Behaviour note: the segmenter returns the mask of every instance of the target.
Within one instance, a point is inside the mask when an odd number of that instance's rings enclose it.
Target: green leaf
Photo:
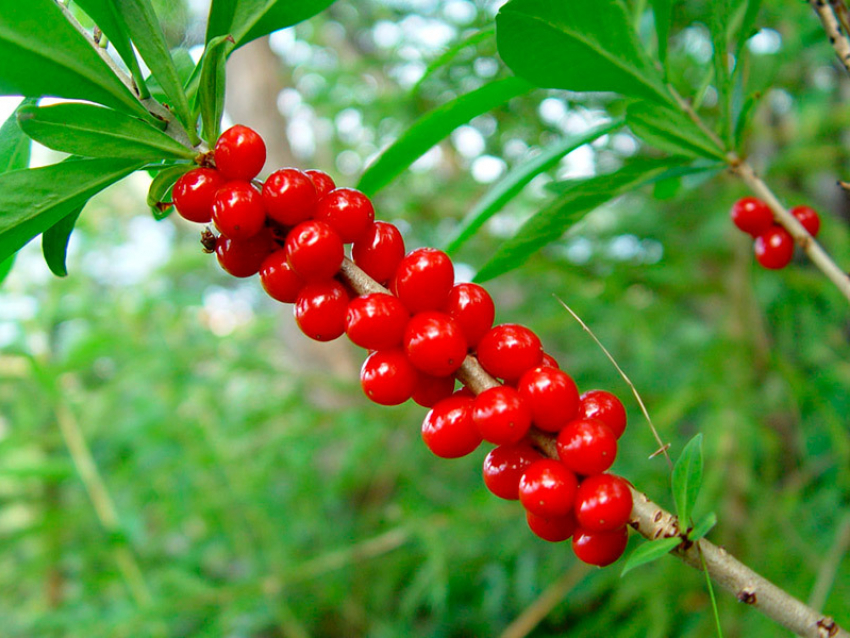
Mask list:
[[[578,91],[607,91],[669,103],[673,100],[633,28],[628,14],[621,0],[599,0],[595,2],[568,2],[561,0],[512,0],[502,7],[497,17],[497,42],[500,55],[513,72],[542,88],[557,88]]]
[[[66,264],[67,249],[70,236],[84,207],[80,206],[57,222],[42,234],[42,250],[45,261],[53,274],[59,277],[64,277],[68,275]]]
[[[194,164],[180,164],[180,165],[168,167],[160,171],[152,181],[147,196],[147,202],[155,219],[159,221],[169,216],[173,208],[171,204],[171,200],[168,195],[175,182],[183,175],[194,168]]]
[[[433,146],[450,134],[454,129],[475,117],[531,90],[531,85],[517,78],[507,78],[491,82],[471,92],[461,95],[447,103],[431,111],[422,117],[381,154],[366,170],[361,177],[357,187],[370,196],[381,190],[418,158]]]
[[[0,129],[0,173],[26,168],[29,164],[31,145],[31,139],[26,136],[17,123],[17,113],[23,108],[36,103],[37,100],[28,98],[22,101],[16,110],[4,123]]]
[[[732,36],[737,42],[735,55],[737,62],[735,70],[737,74],[744,67],[741,63],[741,56],[747,41],[758,30],[754,26],[761,8],[761,0],[745,0],[746,7],[744,13],[740,26],[736,33]]]
[[[412,88],[410,92],[414,94],[418,93],[421,87],[436,71],[447,66],[461,53],[467,49],[477,46],[483,42],[495,41],[495,30],[492,26],[480,30],[473,33],[467,37],[456,43],[432,61],[427,67],[423,74]]]
[[[153,8],[149,0],[113,0],[124,17],[132,39],[141,56],[169,99],[169,108],[183,125],[193,144],[198,142],[195,130],[196,123],[192,119],[188,100],[183,88],[183,84],[173,61],[163,32]]]
[[[224,109],[225,83],[225,66],[228,43],[233,43],[232,38],[228,35],[216,37],[207,44],[201,67],[198,95],[202,124],[203,137],[208,144],[213,147],[220,134],[220,124]]]
[[[688,535],[688,539],[695,542],[704,537],[717,523],[717,517],[714,512],[710,512],[701,518],[696,524]]]
[[[655,23],[658,47],[658,57],[662,65],[666,65],[666,59],[670,29],[672,18],[672,10],[673,4],[672,0],[652,0],[653,13]]]
[[[730,21],[731,7],[730,0],[715,0],[711,4],[712,9],[711,20],[711,32],[714,51],[713,59],[715,71],[715,82],[718,93],[718,103],[720,114],[720,127],[723,132],[723,137],[727,143],[731,143],[731,117],[730,100],[732,85],[732,80],[729,65],[728,36],[727,27]]]
[[[740,152],[757,106],[764,94],[761,92],[756,92],[746,98],[742,106],[736,122],[733,138],[733,142],[735,150]]]
[[[144,162],[111,159],[77,159],[35,169],[17,170],[0,175],[0,260],[6,259],[34,237],[48,229],[82,205],[96,193],[143,166]]]
[[[697,434],[685,447],[674,467],[671,478],[673,494],[682,528],[689,527],[692,510],[698,496],[701,485],[703,469],[702,440],[702,434]]]
[[[623,576],[635,568],[655,561],[668,554],[682,542],[682,538],[675,537],[671,538],[664,538],[649,542],[643,543],[636,548],[627,559],[622,569],[621,576]]]
[[[29,106],[18,111],[18,122],[22,129],[33,139],[52,149],[86,157],[109,157],[155,161],[166,158],[191,159],[197,154],[196,150],[184,146],[156,128],[141,120],[113,110],[89,104],[75,103],[64,103],[43,107]]]
[[[16,255],[13,254],[0,262],[0,286],[2,284],[9,274],[14,264],[15,259]]]
[[[650,102],[642,101],[630,104],[626,111],[626,122],[633,133],[652,146],[670,153],[725,160],[725,152],[686,115],[678,110],[672,110]]]
[[[200,72],[200,67],[195,62],[188,50],[182,47],[171,50],[172,60],[178,75],[184,87],[190,107],[192,103],[192,97],[190,93],[190,83],[194,77],[194,90],[197,91],[197,82]],[[168,102],[168,97],[157,79],[150,74],[145,81],[153,97],[160,102]],[[193,115],[198,115],[194,111]],[[193,121],[197,120],[196,116]]]
[[[680,157],[654,161],[636,161],[615,172],[578,181],[570,188],[524,223],[515,236],[501,243],[495,254],[482,268],[475,277],[475,281],[483,282],[520,266],[537,250],[562,236],[566,229],[592,210],[626,191],[647,183],[669,167],[684,162]]]
[[[474,234],[484,223],[505,206],[505,204],[518,195],[533,178],[557,164],[563,156],[576,149],[621,126],[623,120],[617,120],[598,126],[583,134],[558,140],[545,148],[538,154],[516,167],[507,175],[490,189],[473,207],[460,224],[458,228],[449,240],[445,249],[449,253],[453,253]]]
[[[0,0],[0,75],[0,94],[35,97],[50,96],[92,101],[146,117],[151,117],[145,108],[113,72],[85,37],[68,22],[58,4],[52,0]]]
[[[231,34],[235,43],[231,48],[237,48],[255,39],[280,29],[296,24],[317,14],[332,4],[334,0],[213,0],[206,35],[206,43],[211,42],[216,36]]]

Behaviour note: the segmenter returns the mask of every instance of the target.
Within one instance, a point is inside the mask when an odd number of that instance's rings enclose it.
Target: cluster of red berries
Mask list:
[[[422,425],[422,439],[436,456],[455,459],[471,453],[485,440],[497,446],[486,457],[483,470],[485,484],[495,496],[522,502],[532,532],[553,543],[571,538],[575,554],[586,563],[603,566],[614,562],[625,549],[633,498],[629,483],[607,471],[616,458],[618,440],[627,425],[624,405],[612,394],[597,389],[580,395],[572,378],[543,350],[540,339],[529,328],[515,324],[494,325],[495,307],[490,294],[476,283],[454,283],[454,266],[446,253],[429,247],[406,252],[403,239],[395,225],[375,220],[373,205],[363,193],[349,188],[336,188],[332,179],[321,171],[286,168],[273,172],[261,185],[254,180],[265,162],[265,145],[258,134],[244,126],[234,126],[220,136],[207,167],[193,169],[179,179],[173,189],[174,206],[184,218],[201,223],[213,222],[220,233],[213,246],[222,267],[237,278],[258,274],[269,296],[294,305],[295,320],[307,336],[324,342],[346,334],[353,343],[370,351],[359,374],[365,395],[380,405],[398,405],[410,399],[430,409]],[[491,376],[504,382],[477,395],[467,388],[455,389],[455,375],[470,353]],[[345,244],[351,244],[351,258],[356,266],[388,291],[357,295],[339,275],[345,259]],[[543,431],[555,437],[559,460],[545,457],[532,443],[531,433]]]
[[[774,220],[773,213],[767,203],[755,197],[744,197],[735,202],[730,212],[733,223],[741,230],[754,238],[754,251],[758,262],[764,267],[770,269],[782,269],[790,263],[794,254],[794,239],[788,231]],[[812,237],[818,234],[820,227],[820,218],[815,209],[801,205],[791,208],[789,212],[794,216]]]

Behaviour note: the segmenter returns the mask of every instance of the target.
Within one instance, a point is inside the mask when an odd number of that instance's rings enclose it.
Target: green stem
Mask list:
[[[702,570],[705,576],[712,606],[713,613],[716,624],[717,632],[719,638],[723,638],[723,633],[719,615],[719,612],[715,595],[710,575],[702,552],[698,545],[699,554],[702,566]]]

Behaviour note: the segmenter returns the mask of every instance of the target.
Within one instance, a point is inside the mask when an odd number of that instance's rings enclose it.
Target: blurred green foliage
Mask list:
[[[564,594],[530,636],[713,636],[715,628],[702,575],[668,557],[621,578],[617,567],[592,571],[577,567],[569,548],[540,542],[527,531],[519,506],[490,497],[479,478],[484,449],[460,461],[436,460],[419,441],[420,407],[372,407],[361,394],[355,375],[362,355],[351,346],[298,346],[289,310],[263,297],[257,281],[233,281],[198,249],[196,230],[178,220],[152,221],[138,176],[100,195],[81,219],[69,251],[67,279],[50,278],[33,244],[22,252],[0,295],[0,636],[370,636],[497,636],[555,582]],[[850,560],[838,534],[850,516],[850,325],[847,303],[805,259],[776,274],[754,267],[750,242],[729,224],[727,208],[746,191],[732,176],[689,176],[632,193],[598,209],[519,269],[489,283],[501,321],[521,321],[534,329],[584,390],[601,386],[623,396],[631,419],[614,469],[670,509],[668,467],[662,458],[647,459],[657,446],[624,381],[558,301],[574,309],[608,347],[637,386],[674,457],[696,432],[704,434],[705,476],[695,516],[714,510],[720,521],[709,537],[794,594],[814,601],[846,626],[850,624]],[[327,13],[271,39],[288,82],[277,105],[289,124],[291,148],[302,165],[324,168],[350,185],[370,158],[425,112],[506,72],[486,34],[416,84],[432,60],[454,44],[492,26],[495,4],[464,0],[338,1]],[[846,96],[850,85],[807,4],[765,1],[743,61],[747,92],[762,91],[745,145],[768,182],[788,204],[809,203],[822,211],[824,247],[845,267],[850,261],[850,206],[835,182],[848,176]],[[537,90],[465,125],[376,197],[379,216],[402,225],[409,246],[441,245],[492,180],[544,144],[623,110],[612,96]],[[471,275],[518,225],[550,197],[546,184],[617,166],[641,147],[628,133],[618,133],[578,150],[529,187],[457,254],[461,270]],[[712,115],[711,44],[703,2],[673,3],[668,75],[685,95],[699,94]],[[725,636],[777,636],[777,625],[722,593],[719,610]],[[203,42],[203,24],[194,4],[164,3],[178,18],[169,23],[169,44]],[[630,3],[639,20],[647,3]]]

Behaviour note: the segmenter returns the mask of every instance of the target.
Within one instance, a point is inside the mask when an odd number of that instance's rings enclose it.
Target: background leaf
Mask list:
[[[554,2],[550,0],[512,0],[502,7],[497,17],[497,40],[499,52],[506,64],[518,75],[543,88],[558,88],[576,91],[608,91],[670,103],[672,99],[634,31],[627,12],[620,0],[600,0],[596,2]]]
[[[715,71],[715,82],[718,94],[718,104],[720,115],[720,128],[723,133],[722,137],[727,143],[731,143],[731,105],[730,105],[732,82],[729,64],[728,35],[728,26],[731,15],[731,0],[716,0],[710,4],[712,13],[710,22],[713,48],[714,52],[713,59]]]
[[[29,136],[47,147],[67,153],[88,157],[111,157],[154,161],[165,158],[191,159],[197,154],[195,150],[184,146],[161,131],[141,120],[110,109],[89,104],[75,103],[65,103],[43,107],[29,106],[18,111],[18,123]]]
[[[449,65],[452,61],[456,59],[460,53],[469,48],[475,47],[477,49],[480,44],[487,42],[495,41],[495,29],[491,26],[473,33],[450,47],[436,58],[430,62],[422,75],[412,88],[411,93],[417,94],[421,87],[427,80],[433,76],[435,72]]]
[[[671,476],[673,494],[682,529],[687,529],[689,525],[693,507],[698,496],[702,480],[703,467],[702,444],[702,433],[693,437],[685,447],[675,465]]]
[[[371,196],[382,189],[426,151],[450,134],[454,129],[475,117],[531,90],[531,85],[517,78],[506,78],[486,84],[478,89],[462,95],[424,115],[392,144],[381,153],[378,157],[365,171],[359,181],[357,188]]]
[[[322,11],[332,4],[333,0],[213,0],[206,35],[206,43],[210,42],[217,36],[231,34],[235,42],[233,48],[237,48],[255,39],[272,32],[298,23],[311,17]]]
[[[42,250],[45,261],[53,274],[59,277],[67,276],[66,258],[68,243],[77,221],[85,205],[79,207],[61,219],[42,234]]]
[[[146,109],[105,63],[84,36],[67,21],[58,5],[52,0],[29,0],[25,3],[14,0],[0,0],[0,59],[4,60],[0,68],[0,94],[36,97],[49,96],[88,100],[150,118]]]
[[[673,110],[651,102],[642,101],[630,104],[626,111],[626,122],[632,132],[650,145],[673,154],[680,154],[696,157],[704,157],[724,160],[725,152],[689,118],[679,110]]]
[[[226,56],[228,44],[233,42],[231,36],[218,36],[207,44],[201,64],[200,81],[198,95],[202,124],[203,137],[212,148],[220,133],[220,124],[224,109],[225,85],[226,79],[225,68]]]
[[[623,566],[621,576],[623,576],[635,568],[655,561],[668,554],[682,542],[682,538],[675,537],[671,538],[664,538],[649,542],[645,542],[639,545],[629,556]]]
[[[672,10],[673,4],[672,0],[652,0],[653,13],[655,23],[658,47],[658,58],[662,65],[666,65],[667,52],[672,16]]]

